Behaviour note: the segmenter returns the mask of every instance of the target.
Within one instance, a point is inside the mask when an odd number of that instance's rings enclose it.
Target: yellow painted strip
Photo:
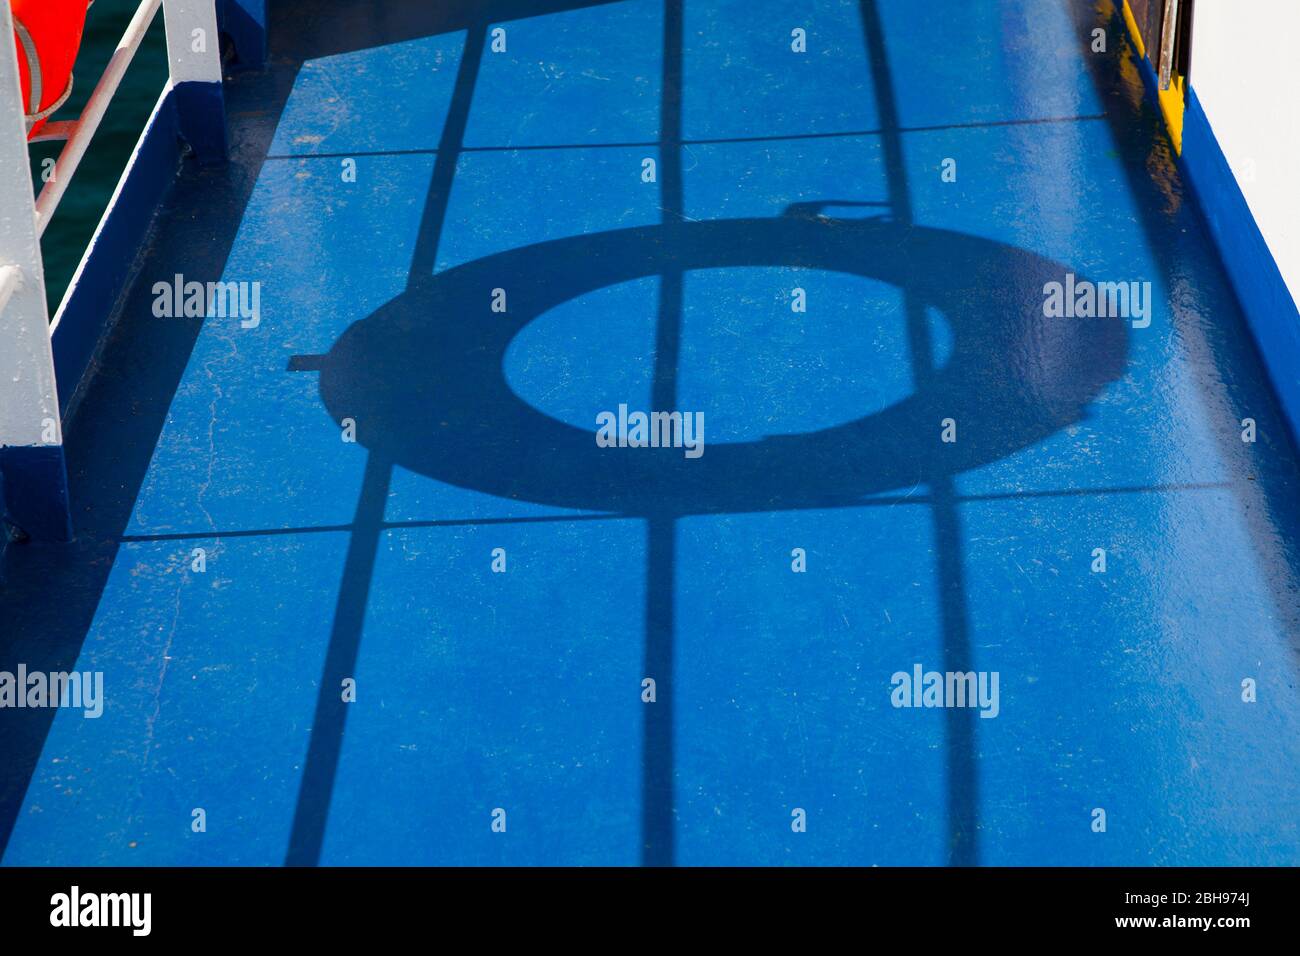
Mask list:
[[[1181,154],[1183,123],[1185,104],[1184,77],[1174,74],[1171,78],[1170,89],[1158,91],[1158,101],[1165,118],[1171,141],[1176,153]]]
[[[1183,118],[1185,107],[1185,80],[1182,75],[1173,74],[1169,90],[1157,90],[1157,101],[1165,120],[1171,142],[1177,154],[1181,154],[1183,125]],[[1141,34],[1127,0],[1121,0],[1123,17],[1130,36],[1139,55],[1143,57],[1147,56]]]
[[[1129,4],[1127,0],[1122,0],[1122,9],[1123,17],[1131,37],[1140,56],[1146,55],[1142,36],[1136,22]]]

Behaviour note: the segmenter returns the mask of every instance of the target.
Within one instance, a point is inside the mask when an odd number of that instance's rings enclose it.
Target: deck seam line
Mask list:
[[[1207,490],[1225,490],[1244,485],[1240,482],[1226,481],[1146,486],[1115,487],[956,495],[954,501],[964,504],[1063,497],[1076,497],[1136,494],[1160,494]],[[380,522],[381,531],[429,528],[488,526],[496,525],[624,520],[644,520],[645,515],[617,513],[449,519],[422,519]],[[343,533],[353,531],[351,523],[291,528],[241,529],[218,531],[172,532],[124,535],[115,539],[120,543],[144,543],[232,537],[250,537],[321,533]],[[783,513],[931,504],[930,495],[888,495],[845,503],[833,502],[783,509]],[[771,514],[768,510],[725,512],[729,514]],[[686,514],[681,517],[706,517],[715,513],[702,512],[697,514]]]
[[[890,128],[762,136],[686,139],[679,142],[681,146],[740,144],[866,137],[966,129],[983,129],[1096,121],[1108,119],[1105,113],[1061,117],[1049,117]],[[501,145],[461,147],[457,154],[474,153],[579,150],[584,149],[653,148],[663,145],[660,141],[620,141],[605,143]],[[406,149],[277,154],[267,154],[265,160],[326,159],[416,155],[437,155],[438,147]]]

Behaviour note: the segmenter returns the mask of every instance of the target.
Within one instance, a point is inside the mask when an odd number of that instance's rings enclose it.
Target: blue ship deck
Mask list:
[[[137,274],[67,432],[76,543],[14,546],[5,553],[0,668],[103,671],[107,702],[99,720],[67,710],[6,711],[0,724],[0,858],[6,864],[1300,864],[1300,469],[1240,310],[1131,61],[1088,53],[1091,4],[1014,0],[828,2],[794,9],[778,0],[506,0],[417,4],[321,1],[292,4],[273,25],[271,66],[226,82],[232,158],[223,168],[184,166],[161,206]],[[1153,283],[1152,323],[1043,317],[1043,283],[1066,276]],[[703,411],[705,453],[596,447],[595,415],[618,408]],[[891,706],[891,674],[923,669],[1000,674],[999,713]],[[154,317],[155,282],[260,282],[260,319]]]

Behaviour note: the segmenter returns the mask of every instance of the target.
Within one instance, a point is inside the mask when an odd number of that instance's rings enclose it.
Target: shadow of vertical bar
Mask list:
[[[675,816],[673,786],[674,760],[673,744],[675,688],[672,676],[674,661],[675,520],[669,515],[652,516],[647,523],[647,569],[645,627],[645,674],[657,682],[657,702],[646,706],[643,731],[642,864],[648,866],[672,866],[675,861],[674,828]],[[681,0],[666,0],[664,9],[659,178],[664,222],[671,243],[673,228],[683,221],[683,190],[680,154],[681,131],[683,22]],[[665,270],[660,279],[652,402],[652,409],[673,410],[676,404],[683,293],[683,271],[676,267]]]
[[[345,727],[347,704],[341,699],[341,682],[355,673],[361,635],[392,470],[391,464],[373,453],[368,457],[343,571],[330,640],[322,672],[308,750],[286,860],[289,866],[315,866],[319,859]]]
[[[968,615],[961,550],[962,534],[954,480],[944,475],[931,483],[931,509],[937,555],[937,578],[943,636],[944,671],[968,672],[971,661]],[[979,864],[976,824],[978,781],[974,760],[975,710],[953,706],[945,710],[947,790],[948,863],[959,867]],[[876,0],[862,0],[860,7],[866,48],[876,100],[890,202],[896,221],[911,225],[913,216],[900,131],[901,126],[884,36]],[[915,390],[920,393],[930,388],[935,371],[934,348],[922,301],[904,288],[904,303]]]
[[[322,674],[306,760],[285,861],[288,866],[313,866],[319,863],[346,722],[346,706],[341,699],[341,680],[354,675],[392,470],[392,463],[372,453],[368,458],[345,563],[325,665]],[[439,241],[485,44],[487,25],[479,22],[468,29],[454,89],[440,141],[408,277],[409,287],[432,275]]]
[[[672,517],[653,517],[647,523],[647,572],[645,674],[656,679],[657,701],[646,706],[643,730],[642,863],[647,866],[672,866],[675,860],[673,775],[674,757],[673,745],[675,689],[672,679],[673,662],[675,525]]]

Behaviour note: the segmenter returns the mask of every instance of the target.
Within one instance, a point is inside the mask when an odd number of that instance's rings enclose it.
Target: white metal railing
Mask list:
[[[43,235],[108,107],[163,0],[143,0],[133,16],[80,116],[77,120],[59,124],[41,139],[66,138],[67,142],[56,162],[53,175],[45,184],[35,204],[35,212],[38,236]]]
[[[40,241],[75,174],[126,71],[160,7],[164,9],[171,88],[198,82],[219,84],[222,80],[215,0],[142,0],[78,119],[48,122],[38,140],[67,139],[38,198],[34,198],[27,149],[27,137],[10,0],[0,1],[0,201],[0,450],[36,446],[61,446],[62,438]],[[179,122],[225,122],[221,116],[186,117],[178,99]]]

